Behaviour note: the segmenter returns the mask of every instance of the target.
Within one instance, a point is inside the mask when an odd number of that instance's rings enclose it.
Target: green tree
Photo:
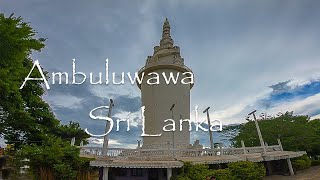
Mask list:
[[[311,143],[312,148],[310,149],[309,154],[315,159],[319,159],[320,161],[320,119],[315,119],[308,122],[308,127],[310,127],[311,131],[313,131],[314,132],[316,137],[312,144]]]
[[[271,145],[277,144],[277,139],[280,138],[283,146],[284,150],[293,151],[300,151],[304,150],[311,156],[315,156],[320,154],[320,132],[319,120],[314,120],[310,121],[308,116],[296,115],[292,115],[292,113],[286,113],[276,118],[261,120],[260,119],[259,124],[264,141]],[[260,146],[260,143],[254,121],[250,121],[237,127],[239,129],[238,132],[232,140],[235,147],[241,147],[241,140],[244,141],[246,146]]]
[[[88,159],[79,158],[79,149],[70,145],[70,139],[76,136],[77,144],[89,136],[80,127],[78,123],[71,122],[67,125],[62,125],[55,117],[50,107],[42,98],[45,91],[42,87],[42,81],[28,81],[21,90],[20,87],[27,76],[33,65],[31,54],[36,51],[40,51],[44,46],[45,38],[36,38],[36,33],[29,24],[23,21],[21,17],[14,17],[13,14],[6,18],[4,14],[0,14],[0,136],[3,136],[9,144],[14,144],[14,151],[13,155],[17,161],[11,164],[19,164],[23,159],[28,158],[31,170],[37,179],[75,179],[79,172],[85,172],[85,169],[89,169]],[[35,70],[31,73],[31,77],[40,77],[40,73]],[[45,173],[49,177],[42,177]]]
[[[79,150],[76,146],[71,146],[69,142],[64,141],[60,138],[53,136],[48,136],[48,139],[40,146],[35,144],[29,145],[24,145],[22,149],[18,154],[19,160],[27,156],[30,161],[29,166],[32,171],[34,176],[38,179],[50,179],[50,177],[53,179],[67,180],[74,179],[81,173],[87,172],[91,170],[89,163],[90,159],[84,158],[79,157]]]
[[[33,64],[32,60],[30,56],[33,51],[40,51],[44,46],[45,39],[41,38],[37,39],[34,37],[36,33],[30,26],[28,23],[23,22],[21,17],[14,17],[13,14],[8,18],[3,15],[5,14],[0,14],[0,97],[0,108],[1,114],[7,114],[0,119],[0,133],[11,143],[15,143],[16,147],[29,141],[41,141],[45,133],[50,133],[52,129],[56,128],[59,122],[54,116],[48,104],[42,100],[41,96],[43,95],[44,91],[41,85],[41,81],[29,81],[23,89],[19,89],[25,78],[28,74]],[[31,75],[39,77],[39,73],[35,71]]]
[[[13,143],[17,146],[31,142],[40,144],[47,134],[54,134],[64,139],[71,139],[71,136],[76,137],[77,142],[88,137],[84,131],[80,127],[79,123],[70,122],[69,125],[61,125],[59,120],[56,119],[50,107],[42,98],[45,91],[42,87],[42,81],[28,81],[22,89],[19,88],[33,66],[33,62],[30,56],[33,51],[40,51],[44,46],[44,38],[35,39],[36,32],[32,29],[28,23],[23,22],[21,17],[15,17],[12,15],[7,18],[2,14],[0,14],[0,81],[0,132],[9,143]],[[36,77],[41,77],[38,71],[34,70],[31,76]]]
[[[75,142],[76,145],[79,145],[82,140],[84,144],[84,145],[88,143],[85,139],[91,137],[81,128],[79,123],[70,121],[68,125],[64,125],[60,124],[57,129],[55,133],[55,134],[63,139],[71,141],[72,138],[75,138],[76,141]]]

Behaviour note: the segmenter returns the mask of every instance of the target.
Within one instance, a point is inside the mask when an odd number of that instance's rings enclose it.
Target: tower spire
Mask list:
[[[169,48],[173,47],[174,42],[173,41],[170,34],[170,25],[168,19],[166,18],[163,24],[162,40],[161,38],[160,43],[160,47],[163,48]]]

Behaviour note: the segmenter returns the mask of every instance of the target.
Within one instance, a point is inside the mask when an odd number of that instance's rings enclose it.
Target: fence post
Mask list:
[[[245,147],[244,141],[242,140],[241,139],[241,143],[245,156],[247,153]]]

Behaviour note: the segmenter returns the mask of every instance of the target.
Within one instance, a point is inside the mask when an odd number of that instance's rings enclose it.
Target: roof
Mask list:
[[[90,164],[91,166],[102,167],[124,168],[179,168],[183,166],[183,162],[175,160],[168,161],[156,161],[148,160],[150,161],[144,160],[133,160],[135,161],[129,160],[110,160],[112,161],[106,160],[93,160],[95,161],[91,161]]]
[[[158,158],[156,159],[136,159],[132,158],[124,159],[115,159],[101,158],[90,162],[90,166],[102,167],[125,168],[179,168],[183,166],[183,162],[190,162],[194,164],[214,164],[227,163],[241,161],[246,161],[257,162],[277,160],[297,157],[301,156],[307,152],[303,151],[293,152],[291,151],[274,151],[276,152],[256,153],[236,155],[222,155],[194,157],[177,157],[177,159],[169,159],[171,158],[163,159]]]

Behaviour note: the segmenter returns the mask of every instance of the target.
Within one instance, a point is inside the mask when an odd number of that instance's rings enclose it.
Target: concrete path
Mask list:
[[[274,175],[265,177],[263,180],[320,180],[320,166],[315,166],[308,169],[300,171],[298,171],[296,175],[292,176],[288,176]]]

